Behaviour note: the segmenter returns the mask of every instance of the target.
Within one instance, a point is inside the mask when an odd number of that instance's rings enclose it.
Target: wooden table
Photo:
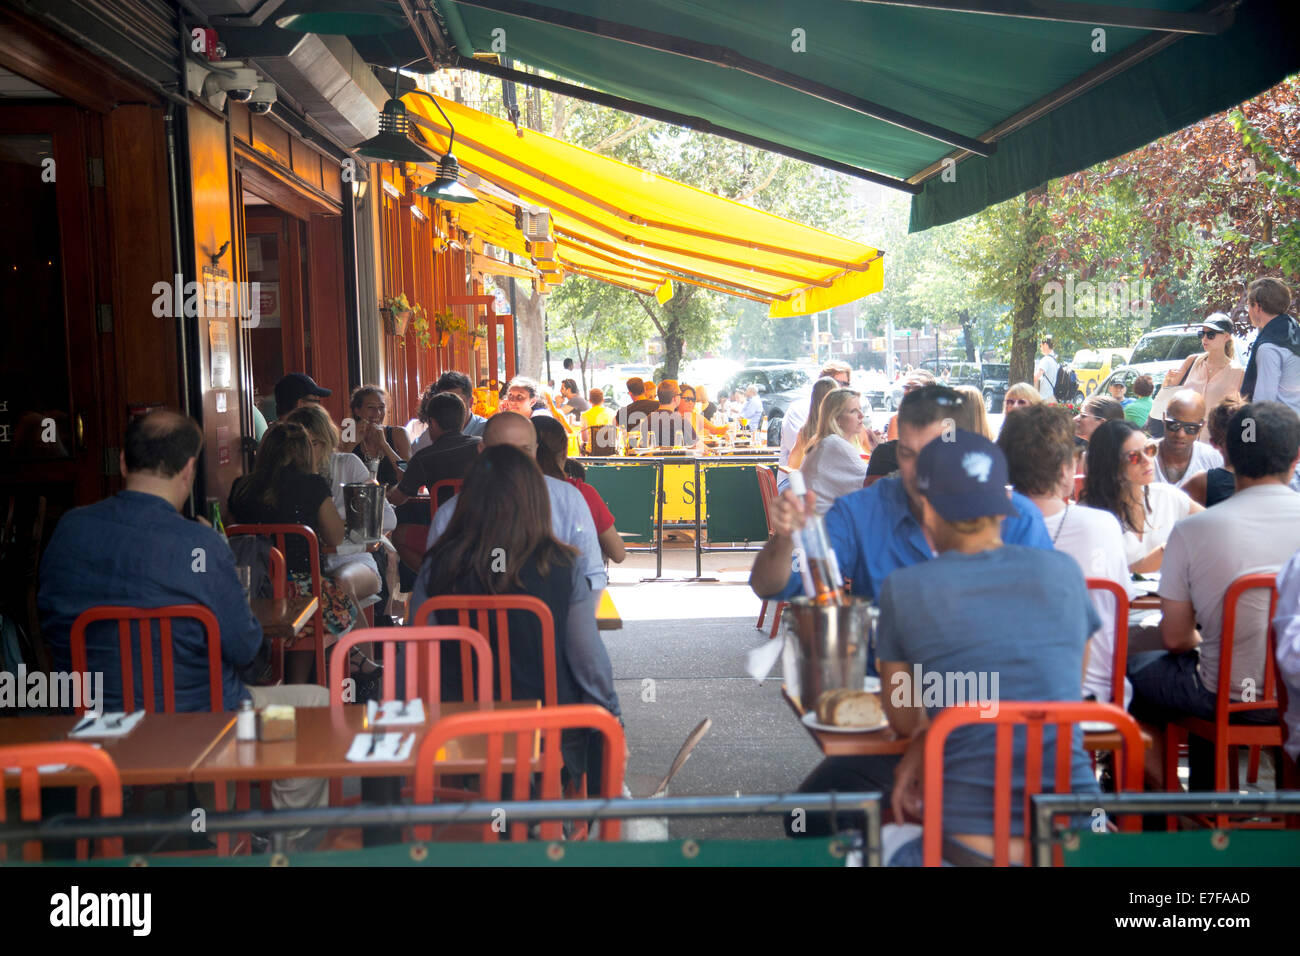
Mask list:
[[[426,716],[425,724],[380,728],[384,732],[416,733],[416,739],[404,761],[350,762],[345,757],[357,734],[368,731],[364,704],[345,705],[336,712],[330,707],[296,708],[296,736],[291,740],[275,742],[238,742],[231,729],[193,769],[192,778],[195,782],[247,781],[301,777],[395,777],[413,775],[420,746],[431,727],[439,718],[479,709],[475,702],[447,702]],[[473,774],[483,772],[485,761],[485,738],[477,737],[450,742],[445,757],[437,761],[441,774]],[[540,701],[496,702],[495,709],[539,709]],[[508,772],[513,765],[513,746],[504,747],[503,770]]]
[[[622,628],[623,623],[619,612],[613,601],[610,591],[606,588],[602,590],[596,611],[598,630],[617,630]]]
[[[120,738],[85,738],[76,742],[97,744],[115,761],[124,786],[190,783],[194,770],[227,734],[232,735],[236,716],[230,712],[206,713],[147,714],[131,732]],[[9,717],[0,721],[0,745],[69,741],[68,732],[81,720],[79,716]],[[87,785],[94,782],[92,775],[81,770],[67,770],[42,776],[42,783],[49,786]]]
[[[826,756],[850,756],[899,755],[905,752],[909,743],[909,738],[900,737],[890,728],[867,732],[848,732],[842,733],[817,730],[803,725]],[[805,712],[798,699],[783,684],[781,693],[802,724],[802,717]]]
[[[289,641],[298,636],[316,612],[319,600],[313,596],[295,596],[286,598],[250,598],[249,603],[254,615],[261,625],[264,634],[268,639]]]

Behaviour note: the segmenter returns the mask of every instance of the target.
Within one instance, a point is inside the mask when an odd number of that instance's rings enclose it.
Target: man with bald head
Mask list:
[[[607,580],[595,525],[586,502],[577,488],[564,481],[541,475],[546,485],[551,506],[552,531],[558,540],[578,550],[590,586],[594,592],[606,588]],[[501,411],[487,421],[479,451],[498,445],[514,445],[535,461],[538,447],[536,431],[530,419],[514,412]],[[450,525],[459,496],[454,496],[439,507],[432,521],[426,543],[426,552]]]
[[[1223,456],[1207,443],[1197,440],[1204,425],[1206,412],[1204,398],[1199,392],[1191,389],[1181,389],[1174,394],[1164,414],[1164,436],[1159,442],[1159,449],[1155,459],[1156,480],[1182,488],[1194,474],[1223,466]]]

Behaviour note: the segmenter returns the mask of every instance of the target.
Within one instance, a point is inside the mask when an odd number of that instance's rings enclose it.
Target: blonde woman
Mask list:
[[[820,407],[826,395],[840,385],[834,378],[822,377],[815,382],[811,394],[809,412],[805,423],[798,433],[794,447],[791,451],[787,461],[789,468],[799,469],[811,444],[816,438],[819,421]]]
[[[973,432],[993,441],[995,437],[992,432],[985,408],[983,396],[980,390],[968,385],[955,386],[955,390],[965,399],[954,418],[958,427]]]
[[[816,495],[816,514],[824,514],[839,497],[862,488],[867,468],[858,436],[862,433],[864,417],[858,391],[846,388],[835,388],[827,393],[821,404],[816,435],[807,450],[801,469],[807,488]]]
[[[1223,313],[1214,313],[1206,318],[1198,332],[1203,351],[1187,357],[1180,367],[1167,373],[1163,383],[1162,395],[1167,392],[1171,395],[1176,388],[1188,388],[1198,392],[1205,398],[1205,407],[1210,410],[1220,404],[1226,397],[1240,391],[1245,369],[1236,361],[1231,319]],[[1208,424],[1202,428],[1197,440],[1212,444]]]
[[[1041,403],[1043,399],[1037,389],[1027,382],[1020,382],[1010,386],[1005,394],[1003,407],[1004,413],[1009,413],[1019,408]]]

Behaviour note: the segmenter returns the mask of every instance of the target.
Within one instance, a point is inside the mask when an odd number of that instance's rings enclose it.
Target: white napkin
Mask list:
[[[367,755],[371,748],[373,733],[357,734],[345,758],[351,762],[393,762],[407,759],[414,745],[415,735],[411,733],[392,732],[378,735],[379,739],[372,752]]]
[[[112,738],[123,737],[136,727],[145,715],[145,711],[137,710],[129,714],[114,712],[101,714],[95,721],[69,734],[71,739],[100,738]]]
[[[406,712],[403,716],[400,712],[403,702],[394,700],[384,702],[380,707],[377,714],[371,717],[372,726],[398,726],[423,724],[425,720],[425,713],[423,704],[421,699],[417,698],[407,702]]]
[[[363,553],[365,550],[365,544],[350,540],[345,540],[336,546],[335,551],[336,555],[346,555]]]
[[[747,673],[761,683],[765,680],[781,655],[784,645],[784,638],[768,639],[762,644],[748,651],[746,657],[746,667]]]

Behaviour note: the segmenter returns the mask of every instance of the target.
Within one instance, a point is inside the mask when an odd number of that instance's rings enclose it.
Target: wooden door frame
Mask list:
[[[72,429],[72,459],[15,463],[0,473],[6,482],[68,481],[70,468],[75,503],[88,503],[102,497],[107,486],[104,464],[104,411],[97,397],[103,395],[103,375],[96,309],[96,293],[91,246],[92,213],[87,172],[86,122],[100,122],[99,116],[73,104],[0,106],[0,135],[50,135],[54,146],[56,202],[58,206],[64,329],[66,339],[65,366],[68,377],[69,424]]]

